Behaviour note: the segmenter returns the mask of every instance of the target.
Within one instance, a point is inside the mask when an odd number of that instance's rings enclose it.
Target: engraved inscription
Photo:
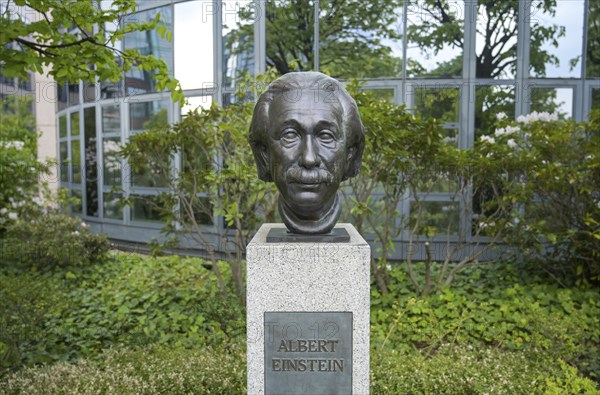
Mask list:
[[[351,393],[352,371],[352,313],[348,312],[265,312],[265,394],[304,394]]]

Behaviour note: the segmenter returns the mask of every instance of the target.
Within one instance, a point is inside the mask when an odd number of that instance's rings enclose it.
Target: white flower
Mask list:
[[[12,220],[17,220],[18,218],[18,217],[17,213],[11,212],[9,213],[8,214],[8,218]]]
[[[24,142],[22,141],[9,141],[7,142],[2,142],[1,145],[2,147],[7,148],[14,148],[18,150],[21,150],[24,146]]]
[[[507,117],[507,116],[504,112],[500,112],[496,114],[496,118],[499,120],[501,120]]]
[[[80,233],[76,230],[72,232],[71,235],[78,236]]]
[[[518,126],[512,127],[514,126],[507,126],[506,129],[506,134],[512,134],[520,131],[520,128]]]
[[[2,207],[4,208],[0,209],[0,214],[4,215],[5,214],[9,211],[8,210],[6,207]]]
[[[495,139],[493,137],[485,135],[484,135],[479,139],[483,142],[486,142],[492,144],[496,143],[495,142]]]
[[[507,145],[511,148],[517,147],[515,146],[517,145],[514,139],[510,139],[507,141]]]
[[[498,137],[503,135],[506,134],[506,130],[504,128],[500,128],[495,130],[494,135]]]
[[[88,226],[89,225],[84,222],[81,222],[80,226],[83,228],[87,228]]]
[[[516,118],[518,122],[526,124],[539,121],[543,121],[547,122],[552,121],[558,121],[558,114],[554,113],[551,114],[547,112],[543,112],[539,113],[535,111],[527,115],[522,115]]]

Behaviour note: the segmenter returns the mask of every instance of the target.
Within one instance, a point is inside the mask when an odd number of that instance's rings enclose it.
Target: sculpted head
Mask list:
[[[261,180],[275,183],[280,192],[279,209],[283,221],[291,232],[320,234],[330,232],[340,215],[340,204],[337,191],[341,182],[358,174],[364,148],[364,130],[355,101],[338,81],[321,73],[313,72],[287,73],[270,84],[266,91],[260,96],[254,109],[249,139],[258,168],[258,173]]]

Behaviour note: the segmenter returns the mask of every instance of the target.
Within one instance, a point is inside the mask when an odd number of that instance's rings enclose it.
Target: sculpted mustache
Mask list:
[[[289,168],[286,173],[286,178],[287,182],[292,183],[316,184],[319,183],[330,183],[333,179],[333,175],[329,171],[322,169],[318,169],[307,171],[300,168]]]

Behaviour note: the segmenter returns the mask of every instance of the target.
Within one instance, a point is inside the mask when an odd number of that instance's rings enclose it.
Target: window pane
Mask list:
[[[68,97],[66,84],[57,84],[56,86],[57,104],[57,111],[59,111],[63,110],[68,107]]]
[[[600,78],[600,2],[593,0],[588,0],[588,27],[586,49],[586,78]]]
[[[421,202],[421,208],[417,202],[412,201],[410,205],[411,228],[413,227],[417,218],[420,217],[420,230],[419,234],[430,236],[438,235],[442,236],[447,235],[458,235],[460,220],[459,221],[460,207],[457,202],[445,201],[429,201]]]
[[[77,138],[77,140],[71,140],[71,153],[72,175],[72,183],[81,183],[81,162],[80,151],[81,153],[80,146],[80,142]]]
[[[443,0],[439,1],[423,0],[414,0],[409,3],[407,14],[408,25],[407,32],[409,42],[407,50],[408,61],[407,70],[409,76],[414,77],[424,76],[435,77],[454,77],[462,75],[464,2],[455,0]]]
[[[79,112],[78,111],[70,114],[71,128],[71,136],[78,136],[80,133],[80,126],[79,122],[80,118],[79,116]]]
[[[131,208],[131,217],[132,221],[150,221],[155,222],[160,221],[160,214],[157,207],[161,207],[160,203],[158,198],[154,196],[146,196],[132,195],[133,205]]]
[[[122,173],[121,168],[121,159],[119,153],[121,147],[120,143],[121,141],[120,137],[103,138],[103,152],[104,158],[103,185],[119,187],[121,186],[121,177]]]
[[[94,83],[90,83],[84,82],[83,85],[83,96],[84,102],[88,103],[89,102],[94,102],[98,99],[97,97],[96,86]]]
[[[530,60],[530,75],[538,77],[572,77],[579,78],[581,74],[581,57],[583,30],[584,0],[560,0],[555,3],[544,1],[536,0],[531,3],[531,23]],[[575,62],[572,67],[570,62]]]
[[[80,84],[77,83],[73,84],[69,84],[68,87],[68,98],[69,106],[75,105],[80,103],[79,94],[79,85]]]
[[[394,89],[371,89],[368,88],[363,91],[367,91],[372,93],[376,98],[380,100],[384,100],[391,103],[394,101],[395,94]]]
[[[518,1],[511,1],[484,0],[478,2],[478,8],[476,42],[476,78],[491,78],[514,79],[516,71],[517,27]]]
[[[113,105],[102,107],[102,131],[104,134],[111,133],[120,133],[120,110],[119,105]]]
[[[485,135],[493,133],[497,115],[503,113],[510,119],[515,119],[515,90],[514,86],[492,86],[488,87],[476,87],[475,117],[475,139],[478,139],[481,135]]]
[[[59,138],[62,138],[67,137],[67,120],[66,115],[61,115],[59,118]]]
[[[168,126],[168,101],[151,101],[153,102],[133,103],[130,104],[130,132],[146,130],[155,127],[164,126]]]
[[[183,89],[210,88],[214,83],[213,70],[213,7],[214,3],[203,0],[175,4],[174,9],[174,36],[175,76],[179,81]]]
[[[459,114],[460,90],[457,88],[449,88],[416,88],[414,91],[414,106],[416,113],[420,114],[425,119],[430,118],[434,118],[444,122],[459,122]]]
[[[401,39],[402,23],[402,2],[350,0],[341,1],[333,0],[319,0],[319,68],[325,73],[335,78],[349,79],[355,78],[397,77],[402,74],[402,43]],[[290,49],[291,58],[307,58],[303,70],[310,70],[313,66],[313,57],[304,55],[312,52],[313,38],[312,26],[314,2],[303,1],[306,5],[306,13],[296,16],[293,11],[287,11],[287,22],[283,17],[273,35],[279,34],[278,41],[273,47],[274,52],[280,45]],[[294,29],[297,33],[292,47],[286,45],[289,35],[281,30]],[[291,1],[289,3],[296,4],[301,2]],[[304,27],[305,22],[309,28]]]
[[[568,119],[572,118],[573,102],[573,89],[569,88],[532,88],[530,95],[531,99],[530,112],[540,112],[557,113],[560,120],[561,119]]]
[[[97,150],[96,143],[97,139],[96,126],[96,111],[95,107],[89,107],[84,109],[84,129],[85,165],[86,179],[85,183],[86,201],[86,215],[91,216],[98,216],[98,184],[97,186],[98,176]]]
[[[123,210],[120,204],[120,200],[122,196],[121,194],[109,192],[110,193],[104,193],[104,218],[107,218],[121,220],[123,219]]]
[[[596,88],[598,89],[592,89],[591,102],[591,110],[600,110],[600,88]]]
[[[71,197],[78,199],[77,203],[73,203],[70,205],[70,209],[71,213],[76,214],[81,214],[82,212],[82,194],[80,189],[73,189],[75,190],[71,190]]]
[[[188,104],[184,105],[181,110],[181,114],[184,115],[191,111],[196,110],[201,111],[201,109],[206,109],[210,108],[212,101],[212,96],[201,96],[199,97],[187,97]]]
[[[296,1],[288,0],[279,0],[281,1],[265,2],[266,32],[266,68],[275,67],[281,75],[292,71],[306,71],[313,69],[313,47],[314,5],[313,0]],[[295,62],[298,66],[297,70],[292,66]]]
[[[254,22],[255,14],[252,0],[223,0],[222,12],[223,24],[222,32],[223,36],[223,82],[226,87],[234,87],[235,82],[239,78],[241,73],[253,73],[254,69]]]
[[[124,50],[133,49],[139,50],[142,55],[153,55],[157,58],[162,59],[167,63],[169,70],[173,71],[173,50],[172,43],[158,34],[157,29],[147,31],[127,33],[124,38]],[[155,82],[152,77],[154,72],[141,70],[136,67],[134,67],[125,73],[125,89],[127,94],[140,93],[147,93],[156,91]],[[125,23],[140,23],[152,21],[159,12],[162,25],[166,26],[168,31],[173,31],[171,7],[167,6],[136,13],[125,18]],[[194,39],[198,40],[200,38],[196,37]]]
[[[68,144],[65,140],[65,142],[60,142],[60,182],[69,182],[69,167],[68,148]]]

